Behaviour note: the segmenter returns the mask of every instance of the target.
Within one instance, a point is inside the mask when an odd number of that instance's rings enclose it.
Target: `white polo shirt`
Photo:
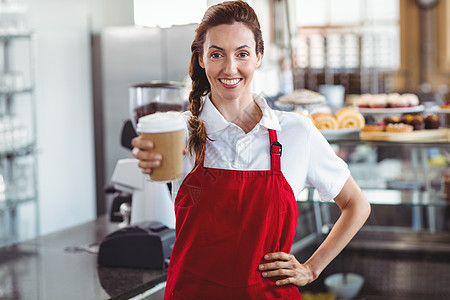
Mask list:
[[[207,96],[199,117],[205,123],[207,134],[212,141],[207,140],[205,158],[204,163],[205,167],[236,170],[269,170],[271,164],[269,135],[268,129],[277,130],[278,141],[282,144],[281,170],[292,189],[296,198],[305,187],[315,187],[323,201],[332,200],[339,193],[350,174],[346,163],[337,156],[327,141],[308,118],[296,113],[273,110],[269,107],[265,99],[255,94],[253,99],[261,109],[263,114],[262,118],[252,130],[246,134],[242,129],[233,123],[226,121]],[[186,154],[183,163],[183,174],[182,178],[173,182],[172,194],[174,199],[183,180],[193,169],[195,162],[195,157]],[[185,112],[186,120],[190,118],[190,112]]]

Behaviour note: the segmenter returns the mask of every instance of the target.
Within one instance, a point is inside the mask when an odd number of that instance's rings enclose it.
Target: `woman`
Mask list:
[[[192,82],[187,118],[189,152],[185,153],[183,178],[174,183],[176,222],[176,242],[173,249],[169,268],[165,299],[300,299],[298,288],[312,282],[348,243],[364,223],[370,213],[370,206],[350,174],[346,164],[336,156],[329,145],[309,119],[296,114],[271,110],[263,98],[251,94],[251,83],[254,71],[261,63],[264,47],[258,19],[252,8],[242,1],[229,1],[210,7],[198,28],[191,48],[192,52],[189,72]],[[289,254],[297,226],[298,212],[295,197],[307,186],[315,186],[323,200],[334,200],[343,212],[325,241],[305,263],[300,263],[293,255]],[[138,137],[133,140],[133,153],[144,173],[149,174],[160,165],[161,154],[151,152],[153,144]]]

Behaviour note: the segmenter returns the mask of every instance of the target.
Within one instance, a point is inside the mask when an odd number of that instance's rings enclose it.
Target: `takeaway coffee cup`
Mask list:
[[[182,171],[182,163],[184,146],[184,128],[187,126],[181,113],[177,112],[158,112],[139,118],[137,126],[137,130],[142,137],[152,141],[154,145],[152,152],[159,152],[162,156],[161,165],[153,170],[150,176],[152,181],[169,181],[181,177]]]

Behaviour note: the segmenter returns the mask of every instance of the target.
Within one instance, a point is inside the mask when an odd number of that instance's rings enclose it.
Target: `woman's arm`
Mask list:
[[[263,271],[262,276],[266,277],[279,276],[287,277],[277,281],[277,285],[293,284],[299,286],[303,286],[310,283],[316,279],[330,262],[340,253],[351,240],[363,225],[367,219],[370,213],[370,205],[359,187],[351,176],[350,176],[339,194],[334,200],[341,210],[341,215],[324,241],[308,260],[304,264],[300,264],[292,254],[278,252],[265,255],[265,259],[273,262],[261,265],[259,270]]]

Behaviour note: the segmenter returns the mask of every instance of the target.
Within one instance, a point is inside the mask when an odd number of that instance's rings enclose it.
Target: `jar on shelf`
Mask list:
[[[5,201],[6,199],[6,183],[3,176],[0,167],[0,203]]]
[[[444,173],[442,181],[443,191],[444,197],[448,200],[446,201],[450,201],[450,170],[448,170],[448,171]]]

